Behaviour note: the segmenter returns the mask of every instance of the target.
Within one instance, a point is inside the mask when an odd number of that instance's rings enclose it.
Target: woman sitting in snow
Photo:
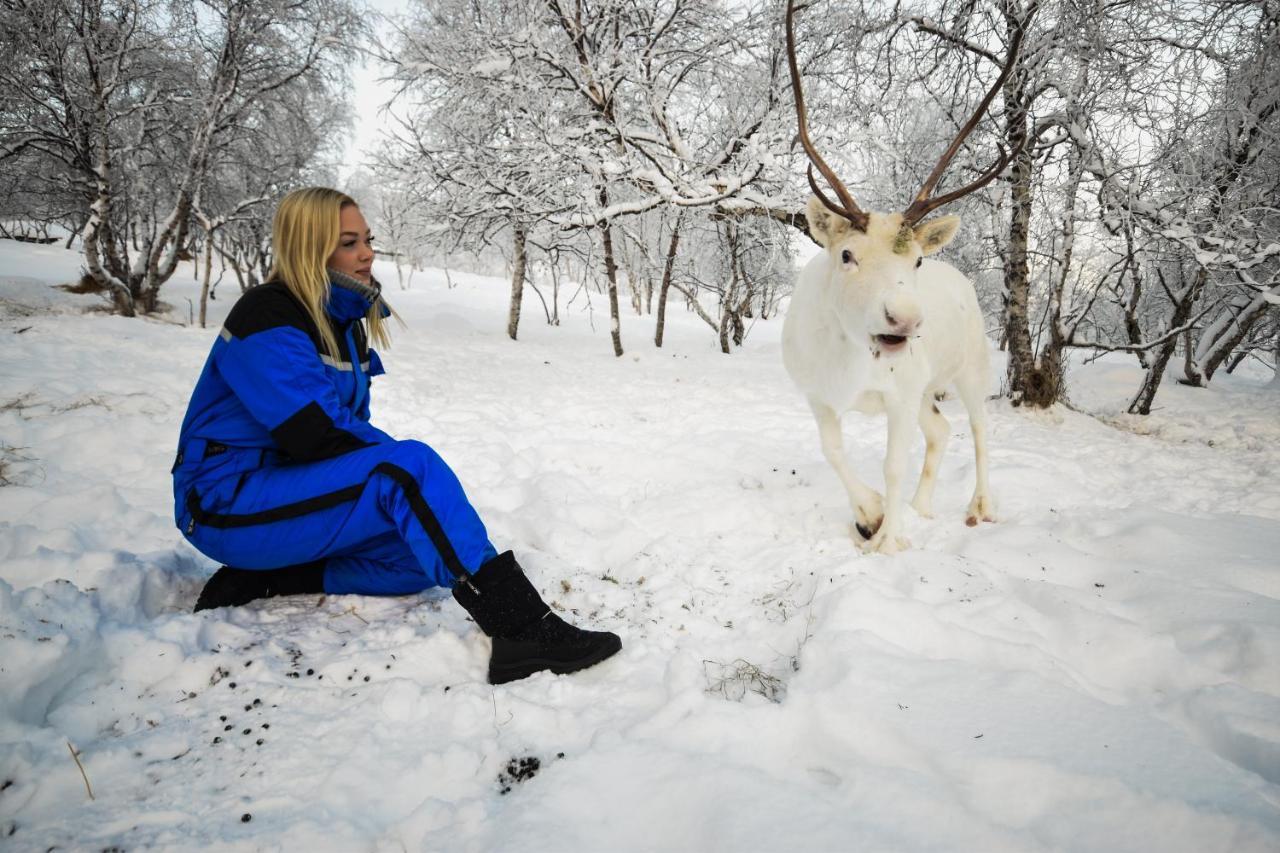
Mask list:
[[[258,598],[303,593],[402,595],[445,586],[493,642],[488,679],[497,685],[545,670],[566,674],[601,662],[621,649],[619,636],[580,629],[563,622],[543,601],[510,552],[498,553],[453,472],[431,448],[419,441],[395,439],[370,424],[370,378],[385,372],[366,338],[386,347],[389,310],[371,273],[373,238],[355,201],[334,189],[310,188],[291,192],[281,201],[273,222],[274,268],[268,282],[247,292],[234,306],[213,346],[188,406],[173,470],[177,523],[192,546],[225,565],[208,580],[194,609],[241,605]]]

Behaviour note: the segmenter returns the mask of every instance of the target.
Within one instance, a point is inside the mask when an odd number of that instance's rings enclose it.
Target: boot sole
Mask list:
[[[549,671],[557,675],[568,674],[587,668],[603,661],[617,653],[622,648],[621,639],[615,636],[611,641],[607,642],[583,657],[570,661],[531,658],[498,668],[490,667],[488,675],[489,684],[496,685],[522,679],[542,671]]]

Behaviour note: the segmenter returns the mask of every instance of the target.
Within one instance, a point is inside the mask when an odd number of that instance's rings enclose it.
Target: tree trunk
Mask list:
[[[1193,345],[1190,328],[1184,333],[1183,376],[1177,380],[1179,384],[1195,387],[1203,387],[1208,382],[1198,358],[1199,346]],[[1214,326],[1202,333],[1201,343],[1204,344],[1204,337],[1214,333]],[[1228,308],[1226,313],[1230,313]]]
[[[526,266],[526,231],[521,227],[517,225],[514,229],[514,267],[512,275],[510,304],[507,328],[508,337],[516,341],[521,308]]]
[[[718,331],[720,347],[723,354],[730,354],[731,350],[729,344],[729,336],[731,312],[725,306],[722,310]]]
[[[77,236],[81,236],[88,221],[88,217],[83,215],[78,218],[78,226],[73,228],[69,229],[70,233],[63,247],[68,250],[71,249]]]
[[[1128,413],[1145,415],[1149,414],[1165,368],[1174,353],[1176,346],[1176,339],[1172,339],[1161,346],[1157,351],[1145,375],[1140,389],[1128,408]]]
[[[1126,250],[1126,267],[1132,283],[1129,299],[1124,308],[1124,324],[1127,338],[1130,345],[1136,346],[1142,344],[1142,330],[1137,316],[1142,293],[1143,282],[1141,271],[1133,241],[1134,222],[1130,218],[1125,224]],[[1147,370],[1150,365],[1149,357],[1146,350],[1136,350],[1135,354],[1141,366]]]
[[[662,347],[665,324],[665,315],[668,293],[672,283],[673,268],[676,259],[684,211],[681,210],[674,223],[663,272],[658,298],[658,304],[655,337],[655,346]]]
[[[637,317],[642,315],[642,294],[640,288],[639,278],[636,276],[635,272],[630,263],[627,263],[624,255],[624,266],[626,274],[630,300],[633,311]]]
[[[130,281],[116,263],[110,224],[112,193],[110,178],[110,161],[105,97],[96,74],[97,69],[92,67],[95,101],[95,111],[99,124],[95,146],[96,161],[94,171],[96,193],[89,212],[82,248],[87,271],[97,284],[110,292],[115,310],[126,317],[135,317],[135,302]]]
[[[729,248],[731,279],[729,286],[721,301],[721,314],[719,326],[719,337],[722,353],[730,355],[729,337],[730,329],[740,325],[740,320],[737,320],[735,311],[737,294],[739,287],[739,281],[737,258],[737,244],[733,224],[727,222],[726,229],[726,241]]]
[[[160,282],[153,280],[153,283],[147,286],[142,290],[139,304],[141,305],[142,313],[147,314],[153,313],[158,310],[159,304],[158,293],[159,295]]]
[[[204,255],[203,276],[200,299],[199,322],[200,328],[206,328],[207,314],[207,307],[210,291],[211,273],[213,246],[213,234],[207,231]]]
[[[1034,161],[1028,124],[1029,119],[1023,75],[1016,70],[1005,86],[1005,101],[1008,118],[1007,139],[1014,152],[1011,187],[1011,214],[1004,280],[1004,289],[1008,299],[1006,318],[1009,353],[1008,366],[1008,394],[1014,404],[1043,408],[1053,404],[1058,396],[1056,377],[1043,371],[1037,361],[1030,332],[1029,303],[1030,292],[1029,229],[1032,210],[1032,194]]]
[[[1193,355],[1189,354],[1184,370],[1186,384],[1200,386],[1210,381],[1216,371],[1248,334],[1257,320],[1264,316],[1269,306],[1265,291],[1251,297],[1245,293],[1237,296],[1227,308],[1222,316],[1203,332]]]
[[[688,310],[692,311],[697,316],[715,333],[719,334],[719,324],[717,320],[709,315],[706,310],[702,307],[695,293],[687,290],[679,284],[673,281],[671,286],[686,297]]]
[[[744,339],[746,330],[743,320],[743,314],[749,306],[749,302],[743,302],[740,307],[742,310],[733,312],[731,316],[732,332],[732,340],[735,346],[741,346]]]
[[[548,266],[552,280],[552,294],[551,317],[549,321],[549,325],[556,326],[560,326],[560,319],[558,313],[559,278],[556,264],[558,256],[552,258]]]
[[[257,267],[257,275],[252,273],[253,265],[249,265],[251,272],[249,277],[251,286],[255,286],[259,283],[266,280],[269,275],[273,261],[273,257],[268,239],[264,236],[261,241],[255,248],[255,256]]]
[[[1257,312],[1237,319],[1233,332],[1229,335],[1224,337],[1218,345],[1214,347],[1203,366],[1205,381],[1211,381],[1214,374],[1222,365],[1251,330],[1254,324],[1263,313]]]
[[[735,344],[740,346],[745,335],[745,329],[743,323],[743,318],[754,319],[752,304],[755,296],[755,282],[747,274],[741,251],[735,249],[734,255],[738,268],[739,277],[745,289],[744,296],[740,303],[736,315]],[[735,237],[735,245],[741,246]]]
[[[240,264],[236,250],[229,253],[222,248],[217,248],[217,250],[224,268],[230,267],[236,277],[241,294],[247,289],[245,281],[245,276]]]
[[[1273,366],[1274,374],[1272,379],[1268,385],[1268,388],[1280,390],[1280,322],[1278,322],[1276,328],[1274,345],[1273,350]]]
[[[1149,414],[1164,373],[1166,366],[1175,353],[1177,345],[1177,336],[1173,336],[1159,347],[1144,377],[1143,383],[1128,408],[1128,413],[1145,415]],[[1175,329],[1185,324],[1191,315],[1192,309],[1208,277],[1207,270],[1200,266],[1193,281],[1184,291],[1176,303],[1175,310],[1170,321],[1170,328]]]
[[[399,289],[402,291],[407,289],[404,278],[403,267],[399,252],[395,252],[394,259],[397,275],[397,281]]]
[[[617,271],[610,223],[606,219],[600,226],[602,239],[605,269],[608,285],[611,325],[611,334],[615,356],[622,357],[623,351],[620,334],[620,317],[618,295]],[[601,187],[599,191],[599,199],[602,211],[607,209],[609,202],[606,188]]]
[[[1062,225],[1062,245],[1059,253],[1060,270],[1051,283],[1048,341],[1044,343],[1036,358],[1036,374],[1039,378],[1035,388],[1044,395],[1032,405],[1046,407],[1058,401],[1062,396],[1064,388],[1064,350],[1074,340],[1081,317],[1067,319],[1064,315],[1064,307],[1074,254],[1075,234],[1075,212],[1077,208],[1078,192],[1083,173],[1080,151],[1073,146],[1069,155],[1067,191],[1068,197]]]

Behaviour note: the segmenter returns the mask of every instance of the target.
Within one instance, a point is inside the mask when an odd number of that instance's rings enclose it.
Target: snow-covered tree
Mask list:
[[[958,0],[928,0],[910,4],[866,3],[862,27],[850,33],[845,88],[834,82],[839,50],[814,68],[827,103],[841,103],[851,141],[844,168],[856,195],[883,209],[896,209],[930,163],[981,84],[990,79],[1014,29],[1025,27],[1028,35],[1015,71],[958,160],[961,169],[982,169],[999,142],[1012,156],[1002,182],[957,203],[969,236],[952,250],[977,283],[985,305],[999,308],[1002,345],[1010,349],[1007,392],[1016,403],[1048,406],[1064,394],[1064,364],[1070,347],[1132,351],[1149,370],[1131,410],[1145,413],[1175,348],[1184,347],[1187,382],[1204,382],[1271,311],[1263,297],[1276,285],[1276,98],[1276,3],[1190,3],[1183,0],[1140,0],[1112,5],[1085,0],[1012,0],[986,5]],[[820,30],[808,33],[809,49],[820,53],[824,43]]]
[[[1125,320],[1130,340],[1121,348],[1136,351],[1147,371],[1129,411],[1146,415],[1177,347],[1183,347],[1185,383],[1205,384],[1272,309],[1265,297],[1280,285],[1280,160],[1276,154],[1280,133],[1280,78],[1275,70],[1280,51],[1280,3],[1239,4],[1230,2],[1199,4],[1194,15],[1178,2],[1149,4],[1139,24],[1150,47],[1119,98],[1128,108],[1126,117],[1113,109],[1109,122],[1126,124],[1108,136],[1079,128],[1070,128],[1083,152],[1083,166],[1097,182],[1103,220],[1113,232],[1125,236]]]
[[[253,0],[4,0],[0,45],[12,59],[0,68],[0,89],[6,90],[0,122],[0,170],[42,168],[48,184],[64,186],[68,195],[79,198],[85,213],[83,247],[87,272],[112,295],[117,310],[128,315],[156,308],[160,287],[171,276],[191,234],[194,199],[206,186],[222,152],[248,136],[290,135],[293,131],[270,125],[282,111],[273,107],[300,96],[332,99],[351,40],[361,33],[361,21],[348,0]]]
[[[713,3],[691,0],[471,0],[447,0],[423,5],[404,30],[402,43],[393,57],[404,89],[405,118],[399,149],[386,163],[404,175],[416,174],[419,196],[459,242],[484,243],[502,238],[519,258],[529,244],[562,248],[589,235],[604,276],[609,301],[615,354],[622,354],[619,306],[621,243],[615,222],[661,208],[716,207],[725,210],[776,211],[777,155],[786,151],[790,105],[782,101],[776,17],[772,5]],[[523,274],[513,275],[513,333]]]

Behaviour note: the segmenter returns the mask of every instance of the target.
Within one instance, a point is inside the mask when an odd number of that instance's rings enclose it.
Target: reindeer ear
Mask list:
[[[930,221],[914,228],[914,234],[916,239],[922,247],[923,254],[927,256],[935,253],[950,243],[957,231],[960,224],[960,217],[955,215],[948,215]]]
[[[806,214],[810,234],[818,244],[824,247],[830,247],[849,229],[850,223],[843,217],[831,211],[815,196],[811,196],[808,203]]]

